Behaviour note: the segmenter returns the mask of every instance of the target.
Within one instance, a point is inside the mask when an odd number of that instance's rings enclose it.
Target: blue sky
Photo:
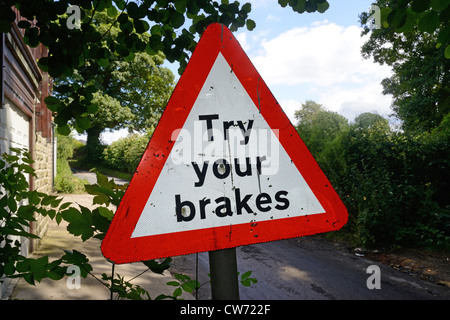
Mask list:
[[[368,11],[373,0],[329,0],[330,8],[324,13],[308,13],[298,14],[289,7],[283,8],[279,5],[277,0],[248,0],[253,6],[249,17],[256,22],[256,28],[251,32],[242,27],[235,35],[259,72],[290,119],[295,124],[294,113],[307,100],[314,100],[329,110],[340,113],[351,121],[359,114],[365,112],[376,112],[386,117],[391,113],[390,105],[391,97],[382,94],[381,80],[390,75],[390,69],[363,59],[360,53],[361,45],[365,42],[361,35],[361,28],[358,16],[361,12]],[[125,130],[118,133],[104,133],[103,140],[108,143],[126,134]],[[165,64],[177,75],[178,64]]]
[[[372,0],[329,0],[330,7],[325,13],[299,14],[292,11],[289,7],[281,8],[275,0],[252,0],[252,9],[251,18],[256,21],[257,27],[251,32],[241,30],[237,32],[236,36],[273,93],[292,121],[294,111],[300,108],[302,103],[308,100],[313,100],[323,105],[328,109],[344,115],[351,121],[360,113],[368,111],[376,112],[387,117],[390,113],[391,97],[382,95],[381,80],[391,74],[389,69],[362,58],[360,49],[365,40],[361,37],[361,28],[358,15],[371,7]]]

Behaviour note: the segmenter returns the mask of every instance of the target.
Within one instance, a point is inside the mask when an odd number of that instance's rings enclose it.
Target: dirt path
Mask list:
[[[381,262],[390,266],[395,269],[439,285],[449,287],[450,289],[450,253],[438,252],[431,252],[424,250],[411,249],[395,252],[371,252],[366,255],[369,259]]]

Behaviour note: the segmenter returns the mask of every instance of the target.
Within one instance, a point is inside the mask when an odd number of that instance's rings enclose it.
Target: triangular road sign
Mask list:
[[[205,31],[175,89],[119,206],[102,244],[102,251],[105,257],[118,264],[227,248],[339,230],[347,222],[347,211],[338,196],[251,62],[229,29],[220,24],[212,24]]]

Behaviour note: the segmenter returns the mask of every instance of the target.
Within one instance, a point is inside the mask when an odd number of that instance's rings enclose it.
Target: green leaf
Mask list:
[[[444,44],[450,42],[450,26],[447,26],[447,27],[440,30],[437,40],[438,43]]]
[[[305,4],[305,10],[309,13],[315,12],[318,8],[318,6],[317,2],[310,0],[308,0]]]
[[[62,259],[62,261],[68,264],[73,264],[77,265],[82,263],[86,263],[90,260],[85,255],[76,250],[71,251],[69,250],[64,250],[65,254],[61,259]]]
[[[242,273],[241,280],[243,280],[249,277],[252,273],[252,271],[249,271],[245,272],[243,275]]]
[[[47,273],[47,277],[53,280],[60,280],[65,277],[65,272],[66,268],[61,267],[57,267]]]
[[[184,282],[191,280],[189,276],[181,273],[175,273],[173,276],[177,279]]]
[[[67,253],[62,257],[61,256],[62,261],[67,264],[72,265],[76,265],[80,267],[81,275],[81,276],[85,278],[89,272],[93,270],[92,265],[88,264],[89,260],[85,255],[81,253],[76,250],[73,250],[73,252],[68,250],[63,250]]]
[[[187,13],[189,13],[193,15],[197,15],[200,9],[197,3],[197,1],[188,1],[187,4]]]
[[[57,197],[55,196],[50,195],[42,194],[42,198],[43,197],[41,201],[41,205],[46,206],[50,205],[54,201],[55,201]]]
[[[99,214],[104,217],[108,219],[110,221],[112,221],[113,215],[114,217],[114,212],[111,210],[105,207],[98,207],[97,209]]]
[[[39,68],[41,68],[44,72],[48,72],[48,57],[43,57],[38,60],[38,64]]]
[[[38,273],[44,271],[48,263],[48,256],[43,256],[43,257],[36,259],[31,259],[30,262],[30,271],[34,273]]]
[[[27,44],[31,47],[37,47],[39,44],[39,29],[35,27],[30,28],[26,29],[24,36],[24,40],[26,44]]]
[[[248,13],[252,12],[251,11],[251,3],[246,3],[242,6],[242,10],[243,10]]]
[[[407,13],[407,17],[405,22],[403,26],[401,28],[397,28],[396,31],[397,32],[401,33],[402,32],[407,33],[412,31],[416,25],[417,13],[416,13],[410,9],[412,8],[407,8],[406,13]]]
[[[98,232],[102,233],[106,233],[110,225],[112,218],[113,217],[109,218],[102,215],[101,216],[99,208],[94,209],[92,212],[92,222],[94,229]]]
[[[15,272],[15,261],[10,261],[5,264],[4,269],[3,271],[5,275],[9,276],[14,274]],[[1,277],[1,272],[0,275]]]
[[[138,5],[134,2],[129,2],[127,8],[127,12],[131,18],[135,19],[139,19],[144,17],[142,15],[141,17],[141,12]]]
[[[423,12],[429,8],[430,6],[431,0],[413,0],[411,7],[412,10],[418,13]]]
[[[23,279],[28,283],[31,285],[35,285],[34,278],[33,274],[32,273],[28,273],[23,275],[22,274]]]
[[[102,188],[97,185],[85,185],[85,188],[88,193],[88,194],[95,195],[95,197],[93,199],[93,204],[100,204],[100,205],[104,204],[109,205],[110,201],[110,199],[103,191],[102,193]]]
[[[24,259],[17,262],[16,267],[17,272],[24,273],[24,272],[28,272],[30,269],[30,263],[29,259],[24,258]]]
[[[35,221],[34,215],[35,209],[36,208],[32,205],[23,205],[19,207],[17,211],[17,216],[22,218],[28,221]]]
[[[102,59],[99,59],[96,61],[99,66],[103,67],[107,67],[109,64],[109,59],[104,58],[100,58]]]
[[[251,19],[247,19],[246,24],[247,29],[250,31],[251,31],[256,27],[256,23]]]
[[[445,51],[445,58],[450,59],[450,45],[447,45]]]
[[[167,282],[166,284],[172,286],[181,286],[179,285],[181,284],[176,281],[169,281],[171,282]]]
[[[98,112],[99,108],[97,104],[92,104],[86,107],[87,108],[87,112],[91,114],[94,114]]]
[[[44,102],[48,105],[54,105],[59,103],[60,101],[59,99],[53,96],[47,96],[44,100]]]
[[[329,3],[326,1],[325,1],[321,3],[318,3],[317,7],[317,11],[320,13],[323,13],[329,9]]]
[[[126,20],[126,21],[120,24],[120,28],[124,33],[129,34],[133,31],[133,24],[130,20]]]
[[[59,209],[60,211],[64,210],[69,207],[72,203],[70,202],[66,202],[62,204]]]
[[[64,125],[62,126],[58,126],[57,129],[58,133],[62,134],[60,135],[68,136],[71,132],[71,130],[69,126],[68,125]]]
[[[174,297],[178,297],[181,296],[182,292],[182,289],[180,288],[178,288],[174,290],[173,295]]]
[[[186,10],[186,6],[187,2],[186,0],[175,0],[174,2],[176,11],[184,14]]]
[[[199,285],[199,283],[197,281],[193,280],[186,282],[181,285],[182,289],[185,291],[189,293],[192,293]]]
[[[171,25],[176,29],[181,27],[184,23],[185,21],[184,14],[178,12],[174,12],[171,16],[170,21]]]
[[[76,124],[81,128],[84,130],[86,130],[90,128],[91,126],[91,120],[89,118],[85,117],[78,117],[80,118],[76,118]]]
[[[124,0],[114,0],[114,1],[119,9],[122,10],[124,10],[126,6],[126,1]]]
[[[81,212],[75,208],[71,207],[61,213],[62,218],[69,223],[67,227],[67,231],[72,234],[76,236],[81,236],[82,240],[85,241],[93,236],[94,231],[92,227],[93,220],[91,211],[87,207],[80,206]]]
[[[16,212],[17,208],[17,203],[15,199],[13,198],[15,197],[9,196],[7,200],[7,202],[8,206],[11,211],[12,212]]]
[[[0,33],[8,33],[10,31],[11,27],[11,22],[3,20],[2,18],[0,21]]]
[[[439,19],[439,15],[434,11],[429,11],[420,19],[418,24],[418,28],[421,32],[425,32],[432,33],[438,28],[440,23]]]
[[[144,261],[143,264],[147,266],[152,272],[159,274],[163,274],[163,272],[169,268],[172,260],[171,258],[167,258],[162,262],[160,263],[155,260]]]
[[[389,24],[390,25],[394,26],[396,28],[400,28],[405,24],[407,17],[407,15],[406,10],[402,9],[398,9],[394,10],[389,14],[387,19]]]
[[[130,55],[130,51],[126,48],[124,47],[120,47],[117,49],[117,53],[122,57],[126,57]]]
[[[163,30],[161,26],[158,24],[156,24],[151,27],[150,32],[153,35],[157,35],[161,36],[163,34]]]
[[[18,25],[19,28],[21,28],[25,29],[31,27],[31,23],[29,21],[25,20],[20,20],[22,21],[19,21],[17,25]]]
[[[450,0],[431,0],[431,6],[433,10],[437,11],[441,11],[448,7],[450,4]]]
[[[107,14],[108,16],[113,18],[117,16],[118,12],[116,8],[114,7],[116,6],[109,6],[107,9]]]
[[[150,28],[148,23],[144,20],[134,20],[134,26],[137,33],[141,33],[141,34],[148,31],[149,29]]]

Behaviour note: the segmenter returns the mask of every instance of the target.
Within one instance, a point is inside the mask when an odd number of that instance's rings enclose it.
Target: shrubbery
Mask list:
[[[431,132],[414,135],[391,130],[386,120],[374,114],[371,122],[360,121],[343,127],[330,140],[324,140],[320,146],[309,143],[318,141],[311,135],[314,131],[305,132],[305,126],[298,126],[299,132],[345,204],[349,212],[349,220],[342,232],[352,235],[358,245],[369,247],[393,246],[398,247],[409,246],[448,247],[450,242],[450,206],[447,195],[448,191],[450,152],[450,121],[444,120],[438,128]],[[330,113],[322,108],[318,113]],[[322,125],[321,123],[313,123],[312,127]]]
[[[88,182],[81,180],[74,176],[71,169],[69,164],[69,160],[73,157],[75,148],[80,146],[80,143],[74,139],[71,135],[65,136],[58,134],[56,135],[57,141],[57,173],[55,179],[55,191],[62,193],[79,193],[84,192],[84,184]]]
[[[144,134],[133,134],[114,142],[105,148],[103,154],[104,162],[111,168],[130,173],[133,173],[137,167],[145,150],[151,136],[153,129]]]

